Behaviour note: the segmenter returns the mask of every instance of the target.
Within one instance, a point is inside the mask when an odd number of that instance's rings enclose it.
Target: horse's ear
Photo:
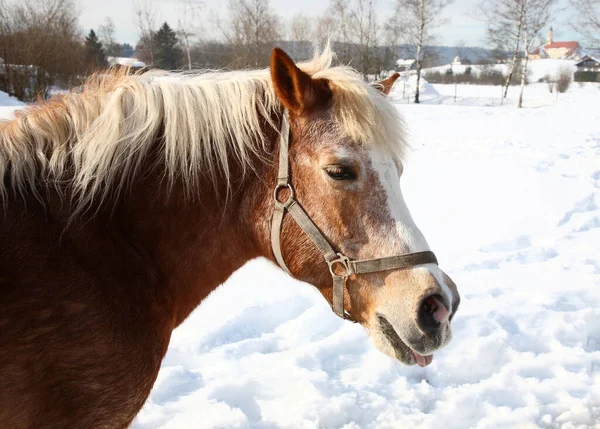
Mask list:
[[[374,87],[379,90],[379,91],[385,95],[388,95],[392,88],[396,80],[400,77],[400,73],[394,73],[393,75],[386,79],[382,81],[375,84]]]
[[[283,105],[291,112],[297,116],[306,115],[318,107],[326,104],[332,96],[331,91],[327,83],[324,79],[313,79],[306,73],[299,69],[291,58],[282,49],[276,48],[272,51],[270,66],[270,71],[275,91],[277,96]]]

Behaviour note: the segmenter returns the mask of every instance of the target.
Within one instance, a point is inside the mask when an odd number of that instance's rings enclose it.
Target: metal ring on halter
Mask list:
[[[287,207],[295,198],[295,193],[293,188],[291,184],[287,183],[289,184],[279,184],[275,187],[273,195],[274,199],[275,202]],[[285,188],[287,187],[290,193],[286,201],[281,202],[278,198],[278,194],[281,189]]]
[[[338,258],[327,262],[329,267],[330,273],[335,277],[341,277],[346,278],[350,276],[353,272],[351,267],[349,258],[342,254],[338,253]],[[336,264],[340,264],[344,269],[344,273],[340,274],[336,273],[335,270]]]

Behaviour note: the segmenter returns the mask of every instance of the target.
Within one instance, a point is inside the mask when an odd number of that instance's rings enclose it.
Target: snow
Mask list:
[[[416,88],[416,74],[410,73],[402,73],[394,85],[390,94],[393,101],[399,104],[402,103],[412,103]],[[425,78],[421,77],[419,85],[421,102],[434,102],[442,99],[435,86],[425,80]]]
[[[528,76],[529,82],[537,82],[548,75],[552,79],[556,79],[560,71],[564,69],[569,71],[573,74],[578,70],[574,65],[578,62],[574,60],[544,59],[528,60]],[[469,67],[473,75],[478,75],[484,70],[488,69],[498,71],[504,75],[508,74],[508,64],[480,65],[449,64],[446,65],[428,68],[421,71],[425,75],[430,72],[437,72],[444,73],[451,68],[454,74],[464,74]]]
[[[111,66],[118,65],[127,66],[125,67],[142,68],[147,66],[144,62],[140,61],[136,58],[122,57],[116,57],[108,56],[107,60]]]
[[[12,117],[13,112],[26,104],[0,90],[0,119],[4,118],[8,118]]]
[[[484,107],[505,106],[512,108],[516,105],[520,89],[519,85],[509,86],[508,98],[503,101],[501,96],[503,91],[502,86],[468,85],[438,84],[431,84],[422,77],[420,84],[420,102],[426,104],[444,104],[456,106],[480,106]],[[533,83],[525,86],[523,103],[526,108],[543,107],[558,104],[563,104],[563,99],[571,97],[571,94],[581,94],[581,88],[588,88],[584,93],[589,94],[589,104],[587,108],[597,108],[592,100],[600,94],[598,84],[594,83],[588,84],[572,83],[570,91],[566,94],[561,94],[554,91],[550,93],[547,83]],[[402,74],[394,86],[390,96],[396,104],[413,104],[416,81],[416,75]]]
[[[530,60],[528,63],[528,78],[530,82],[536,82],[545,77],[549,75],[552,79],[556,79],[559,73],[563,70],[568,70],[573,74],[578,70],[574,65],[578,62],[574,60],[546,59],[540,59],[536,60]]]
[[[134,422],[133,428],[434,428],[599,428],[600,419],[600,216],[600,108],[600,85],[574,83],[566,94],[550,94],[544,84],[526,86],[526,109],[513,107],[519,90],[511,88],[508,102],[499,106],[499,88],[458,85],[458,99],[454,103],[454,86],[424,84],[425,104],[404,104],[398,83],[391,96],[407,119],[413,150],[401,179],[406,202],[445,271],[457,282],[463,302],[454,320],[454,338],[448,347],[436,353],[432,364],[425,368],[403,366],[375,350],[362,327],[338,319],[312,287],[293,280],[264,260],[251,261],[219,288],[175,331],[151,396]]]
[[[472,75],[478,75],[485,69],[496,70],[504,74],[507,69],[507,65],[503,64],[485,65],[481,65],[473,64],[475,65],[459,64],[453,63],[444,65],[427,68],[422,69],[422,73],[425,75],[432,72],[446,73],[447,69],[452,69],[454,74],[464,74],[470,67]]]

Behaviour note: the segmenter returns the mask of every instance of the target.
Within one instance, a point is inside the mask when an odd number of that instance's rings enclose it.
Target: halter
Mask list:
[[[354,274],[362,274],[393,270],[405,269],[424,264],[438,264],[435,254],[431,251],[426,251],[372,259],[358,260],[352,260],[341,253],[335,251],[324,235],[310,218],[295,197],[295,193],[289,177],[289,151],[290,129],[286,110],[283,115],[280,139],[278,181],[273,193],[275,207],[272,218],[271,241],[274,256],[281,268],[291,275],[289,269],[285,263],[281,250],[281,235],[282,225],[285,213],[289,212],[297,224],[319,249],[328,265],[333,281],[333,301],[332,308],[335,314],[343,319],[357,322],[344,310],[344,290],[348,277]],[[289,189],[289,195],[286,201],[282,202],[278,199],[278,193],[285,188]]]

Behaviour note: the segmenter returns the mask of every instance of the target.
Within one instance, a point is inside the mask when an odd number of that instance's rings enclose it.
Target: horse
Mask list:
[[[433,352],[448,344],[460,299],[456,285],[442,270],[403,200],[399,182],[408,145],[402,116],[387,97],[398,75],[373,85],[348,66],[332,66],[334,55],[328,45],[306,62],[296,63],[283,51],[275,47],[267,69],[226,72],[149,72],[139,75],[108,73],[93,76],[83,87],[16,113],[16,118],[0,123],[0,194],[3,210],[0,227],[0,428],[128,428],[152,389],[173,332],[206,296],[249,260],[265,257],[297,279],[316,287],[340,317],[363,325],[378,350],[407,365],[429,365]]]

